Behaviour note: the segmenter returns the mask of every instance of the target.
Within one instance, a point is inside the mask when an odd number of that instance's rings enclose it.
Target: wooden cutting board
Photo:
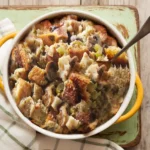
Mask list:
[[[105,19],[114,25],[123,35],[127,41],[135,35],[139,27],[139,17],[137,9],[133,7],[129,6],[66,6],[56,6],[51,7],[45,6],[41,6],[43,7],[37,6],[29,6],[27,7],[17,6],[15,7],[6,7],[0,8],[0,20],[1,20],[7,17],[8,18],[12,20],[16,27],[18,31],[19,30],[32,20],[43,14],[56,10],[68,9],[77,9],[87,11],[101,17]],[[140,115],[140,111],[139,111],[131,118],[126,121],[112,126],[103,132],[95,136],[98,138],[102,137],[111,140],[125,148],[128,148],[136,145],[139,143],[141,134],[141,126]],[[134,57],[134,60],[137,71],[140,73],[140,67],[139,44],[135,44],[131,49],[132,53]],[[134,103],[136,99],[136,87],[131,101],[126,111],[130,110]]]

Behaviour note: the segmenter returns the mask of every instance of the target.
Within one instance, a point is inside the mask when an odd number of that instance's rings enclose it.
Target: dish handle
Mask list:
[[[143,99],[143,88],[142,83],[138,74],[136,72],[136,80],[135,84],[136,82],[137,92],[137,97],[134,105],[129,112],[128,112],[120,117],[115,123],[116,124],[124,121],[132,117],[139,109],[142,103]],[[8,40],[15,37],[17,33],[18,32],[14,32],[12,33],[11,33],[7,35],[0,39],[0,47]],[[0,76],[0,88],[4,93],[4,88],[2,78],[2,76]]]
[[[130,111],[120,117],[115,123],[116,124],[124,121],[130,118],[139,110],[141,105],[142,105],[143,97],[143,92],[144,94],[143,89],[142,83],[138,74],[137,72],[136,75],[136,81],[135,81],[137,89],[137,97],[135,102],[133,106]]]
[[[17,33],[18,32],[14,32],[10,33],[0,39],[0,47],[8,40],[15,37]],[[4,90],[3,81],[2,80],[2,76],[0,73],[0,88],[3,93],[5,93]]]

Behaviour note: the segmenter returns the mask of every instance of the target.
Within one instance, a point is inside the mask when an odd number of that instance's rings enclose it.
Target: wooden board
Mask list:
[[[6,7],[0,8],[0,20],[5,18],[7,17],[11,19],[15,25],[17,29],[18,30],[19,30],[26,25],[26,24],[40,15],[56,10],[65,9],[78,9],[86,11],[88,11],[103,18],[107,20],[111,23],[122,33],[126,40],[129,40],[137,31],[139,27],[139,21],[138,14],[137,10],[133,7],[125,6],[76,6],[67,7],[63,6],[52,7],[42,6],[43,7],[35,6],[21,7],[15,6],[17,7]],[[133,117],[122,123],[111,126],[110,128],[101,133],[95,136],[98,138],[101,137],[109,139],[114,142],[117,143],[123,147],[126,148],[134,146],[139,143],[141,134],[140,112],[137,112]],[[139,56],[139,45],[135,44],[131,49],[131,51],[134,57],[135,65],[137,70],[140,71]],[[136,87],[131,101],[126,111],[130,110],[130,109],[134,103],[136,98]]]

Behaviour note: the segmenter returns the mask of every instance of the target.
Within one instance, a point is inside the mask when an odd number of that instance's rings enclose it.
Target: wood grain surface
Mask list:
[[[148,35],[148,36],[141,40],[140,45],[141,49],[140,53],[141,59],[140,57],[141,73],[141,78],[143,83],[144,89],[144,99],[143,104],[141,109],[142,129],[142,135],[140,143],[136,147],[128,149],[129,150],[149,150],[150,148],[150,129],[149,131],[150,123],[150,118],[149,120],[150,112],[150,90],[149,92],[150,86],[150,49],[149,51],[150,43],[150,35]],[[137,7],[139,14],[140,21],[140,25],[142,25],[146,19],[150,16],[150,0],[0,0],[0,6],[17,5],[132,5],[136,7]]]
[[[10,3],[9,2],[8,0],[0,0],[0,6],[6,6]]]

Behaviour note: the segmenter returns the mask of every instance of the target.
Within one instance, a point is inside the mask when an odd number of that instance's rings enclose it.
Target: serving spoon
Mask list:
[[[111,67],[109,66],[124,52],[128,50],[128,48],[135,44],[135,43],[144,37],[148,34],[150,33],[150,15],[148,18],[141,28],[135,36],[120,50],[122,51],[120,51],[116,54],[112,57],[114,58],[112,58],[107,61],[99,61],[97,62],[103,63],[107,66]]]

